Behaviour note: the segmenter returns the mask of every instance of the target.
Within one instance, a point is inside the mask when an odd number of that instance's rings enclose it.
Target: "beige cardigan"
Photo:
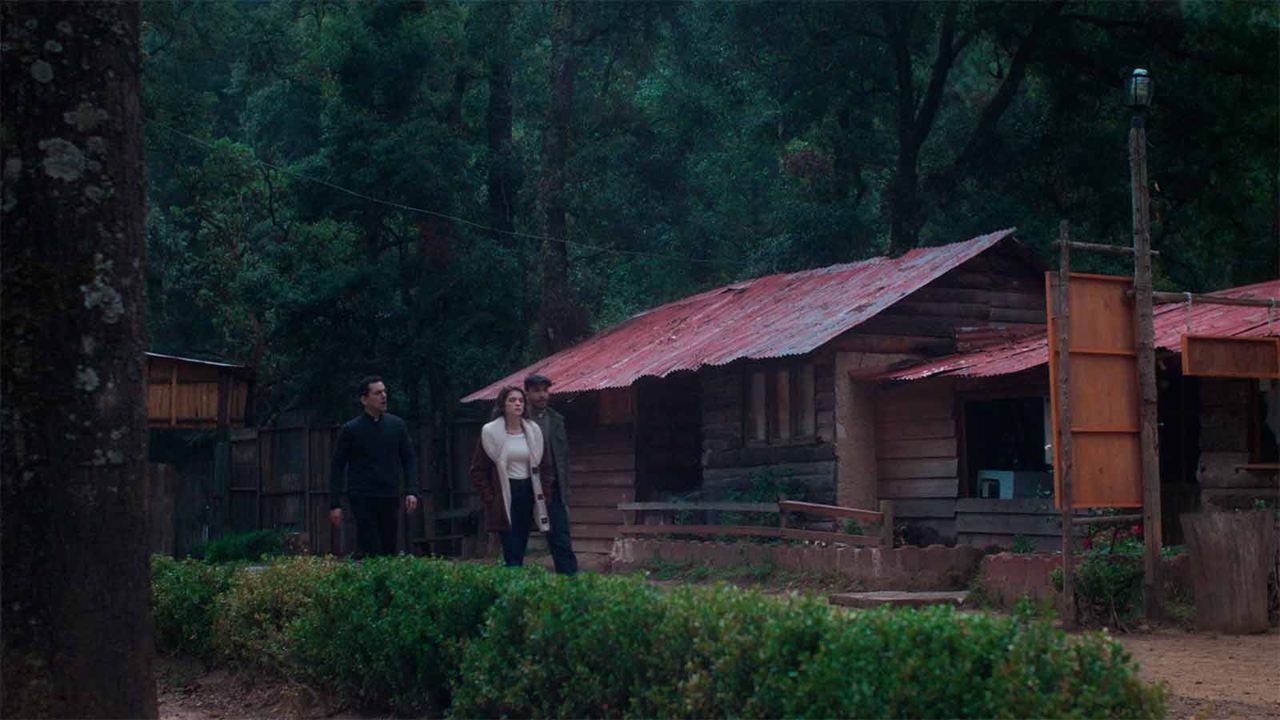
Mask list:
[[[500,417],[482,426],[480,444],[485,454],[494,464],[502,497],[508,527],[511,527],[511,497],[510,482],[507,476],[507,451],[505,418]],[[544,533],[549,529],[545,500],[541,485],[540,468],[544,451],[544,443],[542,431],[536,423],[523,418],[521,422],[530,453],[531,482],[535,498],[535,522]]]

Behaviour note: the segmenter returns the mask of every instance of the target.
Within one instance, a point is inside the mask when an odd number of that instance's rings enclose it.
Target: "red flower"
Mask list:
[[[1141,538],[1143,530],[1141,525],[1134,525],[1131,529],[1131,533],[1133,537],[1137,538]]]
[[[1087,550],[1091,549],[1092,545],[1092,537],[1087,536],[1082,539],[1081,545],[1083,550]]]

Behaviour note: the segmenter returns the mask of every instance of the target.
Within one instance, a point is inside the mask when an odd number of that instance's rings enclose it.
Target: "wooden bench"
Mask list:
[[[675,535],[701,537],[733,536],[835,543],[853,545],[893,547],[894,519],[892,501],[881,501],[879,511],[785,500],[777,503],[719,502],[640,502],[621,503],[616,507],[625,513],[624,524],[619,533],[624,536],[668,536]],[[711,513],[766,513],[779,515],[778,526],[700,524],[644,524],[646,513],[659,513],[665,517],[676,512]],[[792,520],[796,514],[811,515],[839,521],[852,520],[881,526],[879,535],[858,535],[839,532],[810,530],[793,527]]]

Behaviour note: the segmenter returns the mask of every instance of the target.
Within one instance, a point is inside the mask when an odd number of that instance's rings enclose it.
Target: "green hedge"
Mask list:
[[[212,563],[222,563],[238,561],[258,561],[268,556],[283,555],[285,546],[284,533],[277,530],[256,530],[228,534],[207,543],[195,547],[191,552],[191,557],[205,560]]]
[[[156,617],[166,619],[161,642],[170,650],[202,654],[197,638],[206,637],[204,653],[228,664],[270,668],[364,706],[402,713],[477,717],[1161,717],[1164,705],[1160,690],[1140,682],[1131,659],[1116,642],[1102,635],[1068,636],[1034,617],[958,613],[949,609],[847,612],[832,609],[818,598],[773,598],[729,587],[683,587],[666,593],[637,579],[586,575],[565,579],[539,571],[403,558],[348,563],[300,558],[280,560],[258,570],[218,571],[200,563],[157,561]],[[203,628],[177,629],[182,622],[203,623]]]

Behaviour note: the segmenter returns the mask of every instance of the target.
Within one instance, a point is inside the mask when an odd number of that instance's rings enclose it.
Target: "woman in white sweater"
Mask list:
[[[525,417],[526,402],[523,388],[507,385],[499,393],[493,413],[493,420],[483,426],[470,463],[470,479],[483,501],[486,530],[500,532],[505,565],[512,567],[522,567],[530,531],[535,526],[544,533],[550,529],[542,480],[549,468],[549,458],[545,452],[542,433],[538,425]]]

